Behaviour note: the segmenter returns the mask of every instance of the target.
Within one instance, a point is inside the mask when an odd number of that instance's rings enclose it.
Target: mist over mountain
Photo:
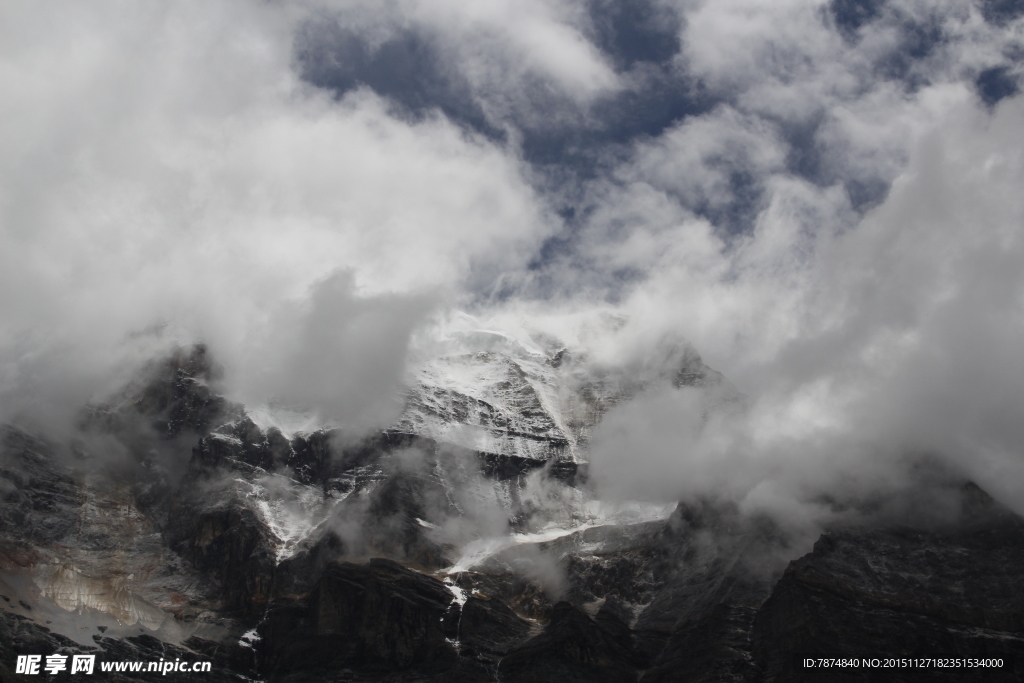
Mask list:
[[[638,0],[188,2],[10,4],[0,28],[0,680],[32,680],[15,669],[18,656],[96,653],[98,660],[212,660],[214,671],[181,680],[821,681],[796,655],[1003,657],[1007,665],[978,680],[1017,680],[1024,666],[1024,612],[1018,595],[1024,502],[1024,198],[1023,7],[1020,2],[921,0]],[[879,671],[837,670],[831,680],[878,680]],[[976,672],[927,670],[921,680],[964,680]]]

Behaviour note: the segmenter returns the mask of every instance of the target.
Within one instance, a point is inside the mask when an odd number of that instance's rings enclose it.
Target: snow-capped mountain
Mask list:
[[[410,373],[407,407],[394,429],[483,452],[547,461],[585,462],[588,434],[608,409],[658,380],[692,386],[722,385],[723,376],[705,365],[693,347],[680,340],[662,357],[656,370],[637,373],[633,367],[611,365],[593,360],[585,347],[574,347],[548,334],[500,331],[471,326],[478,321],[463,315],[454,330],[447,330],[441,342],[431,345],[432,355],[414,364]]]
[[[401,416],[388,429],[355,437],[299,410],[235,404],[218,394],[214,364],[201,346],[160,361],[115,401],[85,411],[80,438],[65,445],[11,426],[3,429],[0,455],[0,681],[20,680],[10,667],[17,654],[94,654],[102,660],[213,660],[205,681],[721,681],[799,680],[781,652],[843,651],[942,642],[951,654],[1002,653],[1024,663],[1024,642],[1017,633],[1023,604],[1012,595],[1021,575],[1024,522],[969,484],[941,478],[922,493],[964,510],[960,526],[911,530],[891,525],[826,533],[808,555],[782,526],[714,500],[658,505],[600,500],[588,484],[586,455],[591,431],[609,409],[652,386],[702,387],[704,412],[742,404],[742,397],[687,344],[667,339],[641,354],[605,354],[578,340],[502,328],[463,317],[414,349]],[[115,680],[150,680],[141,672]]]

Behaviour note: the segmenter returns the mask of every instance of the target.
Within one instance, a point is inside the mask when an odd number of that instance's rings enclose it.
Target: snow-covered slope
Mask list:
[[[478,451],[536,459],[578,459],[577,440],[567,425],[560,398],[560,378],[547,358],[535,356],[516,356],[490,351],[480,351],[430,359],[414,371],[414,382],[408,393],[407,408],[395,428]]]
[[[655,381],[671,381],[676,384],[703,385],[720,383],[721,375],[704,365],[699,355],[682,340],[662,355],[656,367],[650,363],[640,369],[626,365],[617,366],[593,361],[585,348],[575,347],[547,334],[534,334],[483,328],[469,316],[461,316],[454,327],[442,333],[411,367],[406,409],[394,429],[483,452],[542,460],[584,462],[587,436],[608,409]]]

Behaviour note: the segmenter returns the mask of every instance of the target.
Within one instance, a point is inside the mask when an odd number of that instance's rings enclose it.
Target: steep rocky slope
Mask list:
[[[7,426],[0,442],[0,680],[32,680],[13,672],[16,654],[92,653],[102,660],[211,660],[211,674],[169,674],[179,680],[349,681],[758,681],[825,680],[818,671],[800,668],[797,655],[904,656],[927,654],[1003,657],[1008,666],[997,671],[876,671],[830,670],[827,680],[1017,680],[1024,674],[1024,605],[1016,588],[1024,577],[1024,522],[972,485],[947,477],[914,494],[956,509],[947,517],[859,515],[859,525],[837,525],[812,545],[773,523],[712,499],[666,506],[609,504],[592,497],[584,457],[589,432],[606,410],[654,381],[708,388],[706,410],[743,400],[689,348],[682,347],[654,374],[599,366],[553,343],[529,345],[491,331],[460,339],[414,368],[405,411],[393,428],[355,439],[342,428],[288,431],[266,411],[233,404],[217,394],[217,371],[200,347],[155,364],[118,399],[85,412],[78,438],[68,444]],[[150,680],[147,674],[96,674],[97,679]]]

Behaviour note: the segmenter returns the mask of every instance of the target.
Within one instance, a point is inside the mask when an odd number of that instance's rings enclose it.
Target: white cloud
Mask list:
[[[434,306],[480,294],[484,284],[549,281],[557,302],[507,302],[482,316],[536,316],[536,325],[579,335],[591,310],[629,316],[629,328],[613,333],[591,324],[587,345],[606,362],[633,360],[659,341],[683,335],[752,397],[749,413],[704,427],[687,421],[692,401],[683,393],[642,398],[611,415],[594,458],[631,488],[667,495],[713,491],[791,511],[784,498],[806,502],[844,477],[868,487],[906,479],[905,454],[940,454],[1009,502],[1021,491],[1021,331],[1022,100],[1007,100],[989,117],[971,88],[978,71],[1002,62],[1020,40],[1022,21],[1001,30],[983,22],[975,10],[941,2],[891,2],[858,41],[846,40],[830,25],[824,1],[680,3],[683,53],[675,66],[721,103],[604,158],[595,178],[557,197],[579,208],[562,256],[528,268],[539,247],[559,226],[544,202],[545,176],[530,172],[515,152],[469,134],[436,112],[410,123],[370,90],[356,88],[337,101],[299,81],[292,65],[295,31],[310,16],[333,18],[377,42],[410,25],[438,39],[444,68],[457,70],[494,124],[525,128],[563,114],[570,119],[629,83],[587,39],[581,5],[553,1],[395,3],[220,3],[19,5],[8,10],[0,41],[0,392],[8,415],[27,405],[62,402],[72,407],[112,386],[111,373],[151,354],[168,339],[205,339],[224,357],[241,395],[271,394],[367,425],[387,418],[410,336]],[[909,20],[933,20],[944,38],[895,78],[884,70]],[[756,193],[752,224],[729,236],[714,217],[743,203],[732,181],[738,173]],[[847,193],[853,182],[893,182],[889,197],[865,216]],[[133,333],[167,322],[165,337]]]
[[[636,495],[726,495],[742,501],[769,486],[774,500],[780,491],[814,506],[821,493],[855,496],[899,488],[910,479],[910,463],[922,457],[939,458],[1021,512],[1024,489],[1024,433],[1018,415],[1024,400],[1024,363],[1018,349],[1024,330],[1024,208],[1019,189],[1024,179],[1024,152],[1016,134],[1024,123],[1024,97],[1003,103],[993,118],[967,104],[949,109],[943,121],[921,138],[887,200],[856,224],[830,234],[828,228],[840,222],[826,212],[813,222],[800,215],[809,198],[763,213],[759,229],[737,250],[717,256],[730,262],[730,278],[677,261],[666,262],[623,309],[651,319],[658,312],[697,343],[705,359],[725,372],[750,394],[750,409],[700,424],[677,417],[693,413],[693,398],[671,392],[642,398],[613,412],[595,437],[594,472],[608,486]],[[813,232],[801,236],[800,224]]]
[[[403,5],[408,14],[445,35],[457,48],[460,64],[469,67],[468,73],[478,87],[510,91],[516,88],[514,81],[501,83],[499,79],[517,79],[532,70],[566,91],[572,97],[587,101],[618,87],[617,79],[604,57],[584,36],[577,27],[581,21],[580,8],[562,0],[485,0],[469,3],[452,0],[431,1],[411,0]]]
[[[637,182],[645,182],[656,188],[678,196],[683,206],[698,207],[705,205],[721,210],[738,200],[730,186],[731,174],[738,172],[760,179],[784,169],[786,147],[774,125],[761,118],[745,115],[728,106],[720,106],[707,114],[687,118],[661,135],[654,141],[639,144],[632,165],[621,172],[624,177]]]
[[[168,322],[181,340],[207,339],[218,352],[242,356],[247,347],[274,338],[271,312],[285,305],[302,306],[319,281],[340,270],[351,272],[355,288],[349,296],[452,296],[473,275],[520,267],[552,225],[513,156],[437,117],[413,124],[394,118],[374,94],[359,90],[338,103],[300,83],[291,67],[292,35],[302,13],[272,4],[182,2],[171,5],[105,3],[11,8],[2,28],[0,179],[0,350],[5,408],[54,400],[61,384],[80,385],[68,402],[81,401],[109,387],[96,381],[123,363],[130,333]],[[390,360],[401,365],[400,345]],[[384,325],[382,335],[399,331]]]
[[[359,0],[317,3],[326,11],[311,15],[316,22],[334,22],[365,40],[372,52],[391,40],[408,40],[411,33],[430,45],[430,54],[421,54],[419,58],[436,61],[440,76],[467,88],[467,96],[481,110],[493,129],[504,130],[516,138],[519,127],[545,127],[555,119],[573,120],[587,107],[624,86],[604,55],[587,39],[584,29],[587,22],[582,4],[560,0],[479,0],[471,3],[454,0],[402,0],[392,3]],[[427,106],[440,104],[427,100]]]

